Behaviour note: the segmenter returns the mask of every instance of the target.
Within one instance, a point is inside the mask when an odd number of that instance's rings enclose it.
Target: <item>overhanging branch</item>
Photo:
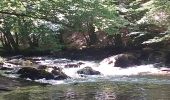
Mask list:
[[[56,20],[52,20],[52,18],[50,18],[38,16],[29,15],[21,13],[9,12],[4,11],[0,11],[0,14],[12,15],[11,16],[13,15],[19,17],[27,17],[37,19],[39,19],[51,22],[51,23],[60,24],[61,24],[67,27],[72,28],[72,26],[67,24],[68,23],[64,23],[60,21],[56,18],[54,19]]]

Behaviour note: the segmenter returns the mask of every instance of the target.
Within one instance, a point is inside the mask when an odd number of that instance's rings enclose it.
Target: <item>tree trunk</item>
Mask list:
[[[6,37],[7,41],[9,44],[7,45],[11,45],[12,49],[12,51],[18,52],[19,50],[19,46],[15,41],[10,31],[8,30],[4,32],[4,36]]]
[[[31,48],[39,47],[38,40],[38,39],[34,34],[30,37],[28,37],[28,39],[30,47]]]
[[[15,32],[15,40],[17,45],[19,45],[19,37],[17,32]]]
[[[94,44],[95,44],[97,36],[96,38],[95,29],[95,28],[92,23],[88,23],[87,28],[88,28],[89,40],[89,44],[90,46]]]
[[[3,48],[7,51],[11,51],[12,49],[11,45],[10,44],[7,40],[5,36],[4,35],[2,36],[3,40]]]

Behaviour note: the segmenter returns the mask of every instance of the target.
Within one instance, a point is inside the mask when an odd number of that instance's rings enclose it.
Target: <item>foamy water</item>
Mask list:
[[[56,66],[61,67],[64,73],[73,78],[77,78],[80,77],[77,73],[77,71],[84,68],[85,67],[90,67],[94,70],[101,72],[101,76],[113,76],[120,75],[118,76],[123,75],[137,75],[143,73],[156,73],[160,72],[160,68],[156,68],[155,69],[154,64],[143,65],[137,66],[128,67],[126,68],[114,67],[114,62],[115,60],[113,58],[109,59],[109,60],[113,61],[113,63],[112,64],[108,64],[108,60],[108,59],[105,59],[99,63],[96,61],[88,61],[74,60],[72,61],[68,59],[56,59],[52,61],[53,60],[48,61],[50,60],[46,60],[42,62],[41,63],[41,64],[46,65]],[[74,64],[78,63],[79,62],[85,63],[79,66],[81,67],[75,68],[64,68],[65,65],[70,64]],[[54,63],[54,61],[57,61],[62,63]],[[66,61],[63,63],[61,62]]]
[[[115,76],[116,75],[137,75],[143,73],[156,73],[160,71],[157,67],[156,69],[152,64],[148,65],[144,65],[136,66],[125,68],[116,67],[108,66],[104,66],[100,65],[99,67],[95,67],[94,69],[101,72],[104,76],[111,75]]]
[[[161,69],[164,69],[162,68],[158,68],[154,67],[154,64],[152,64],[136,66],[127,67],[127,68],[114,67],[114,63],[115,61],[114,57],[110,57],[112,58],[107,58],[100,62],[101,61],[91,61],[73,60],[65,59],[63,58],[59,59],[45,58],[48,60],[40,60],[36,62],[40,65],[45,65],[55,67],[60,67],[64,73],[70,77],[72,78],[65,80],[58,81],[60,80],[48,80],[42,79],[36,80],[37,82],[44,83],[49,83],[54,85],[57,84],[61,84],[79,82],[93,81],[100,80],[101,77],[101,80],[108,79],[109,79],[113,80],[113,76],[114,78],[118,76],[118,77],[127,76],[139,75],[154,74],[160,73]],[[79,70],[84,68],[86,67],[91,67],[93,70],[98,71],[102,74],[100,75],[80,75],[76,72]],[[66,65],[71,64],[75,64],[80,63],[78,62],[84,63],[79,66],[80,67],[72,68],[65,68]],[[47,71],[51,72],[50,71],[53,69],[49,68]],[[112,61],[112,63],[108,63],[111,61]],[[14,77],[16,76],[11,76]],[[17,75],[16,77],[18,77]],[[118,80],[120,80],[119,78]]]
[[[103,81],[103,79],[107,79],[112,78],[113,81],[113,77],[130,76],[137,75],[154,74],[155,74],[160,72],[162,68],[155,68],[153,64],[144,65],[136,66],[127,67],[127,68],[114,67],[114,61],[115,61],[114,57],[110,58],[105,59],[99,63],[99,61],[86,61],[78,60],[60,59],[52,59],[48,60],[38,61],[40,65],[47,65],[54,66],[62,68],[62,71],[72,79],[62,80],[61,81],[55,80],[46,80],[44,79],[36,80],[37,82],[48,83],[55,85],[55,84],[59,84],[79,82],[93,81],[97,80],[101,78]],[[77,71],[84,68],[85,67],[91,67],[93,70],[98,71],[102,74],[100,75],[83,75],[83,78],[82,75],[77,74]],[[78,62],[82,62],[83,64],[76,68],[65,68],[64,66],[68,64],[77,64]],[[107,63],[110,61],[112,61],[112,63],[110,64]]]

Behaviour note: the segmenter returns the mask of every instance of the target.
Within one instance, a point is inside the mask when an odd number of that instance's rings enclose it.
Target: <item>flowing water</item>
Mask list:
[[[0,100],[170,100],[170,85],[168,80],[164,79],[157,79],[153,77],[146,78],[133,77],[135,78],[117,78],[117,80],[113,79],[112,81],[108,80],[99,81],[93,82],[84,82],[64,84],[57,85],[51,86],[38,86],[21,88],[11,92],[1,94],[0,96]]]
[[[83,61],[64,59],[49,59],[48,57],[48,60],[41,60],[37,62],[44,65],[60,66],[64,70],[62,71],[72,78],[70,78],[70,79],[58,81],[54,80],[48,80],[42,79],[36,80],[37,82],[48,83],[53,85],[39,86],[35,86],[20,88],[10,92],[1,93],[0,96],[0,100],[170,100],[170,76],[166,75],[155,75],[155,73],[159,73],[161,68],[156,68],[153,64],[143,65],[126,68],[113,67],[113,65],[108,65],[103,61],[99,63],[99,61]],[[76,72],[80,69],[85,68],[83,67],[89,66],[91,67],[95,70],[101,72],[101,75],[78,75]],[[75,68],[65,68],[64,66],[68,64],[75,64],[79,62],[85,63],[80,66],[81,67]]]

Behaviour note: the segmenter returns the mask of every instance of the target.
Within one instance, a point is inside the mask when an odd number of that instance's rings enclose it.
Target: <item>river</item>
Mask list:
[[[169,75],[159,75],[154,73],[159,73],[159,72],[161,68],[157,68],[152,64],[143,65],[125,68],[113,67],[105,65],[103,62],[95,61],[89,61],[62,59],[46,58],[46,60],[39,60],[38,62],[42,64],[49,65],[59,65],[63,68],[63,72],[67,74],[67,75],[71,77],[70,79],[62,80],[58,81],[54,80],[47,80],[43,79],[35,80],[37,82],[43,83],[47,83],[50,85],[46,85],[40,86],[41,85],[33,86],[20,87],[12,91],[0,93],[0,100],[170,100],[170,79]],[[89,66],[93,68],[93,69],[101,72],[101,75],[78,75],[76,72],[80,69],[85,68],[83,67]],[[77,68],[66,68],[62,67],[67,63],[75,63],[80,62],[84,63],[83,65]],[[145,74],[145,73],[149,73],[150,74]]]

